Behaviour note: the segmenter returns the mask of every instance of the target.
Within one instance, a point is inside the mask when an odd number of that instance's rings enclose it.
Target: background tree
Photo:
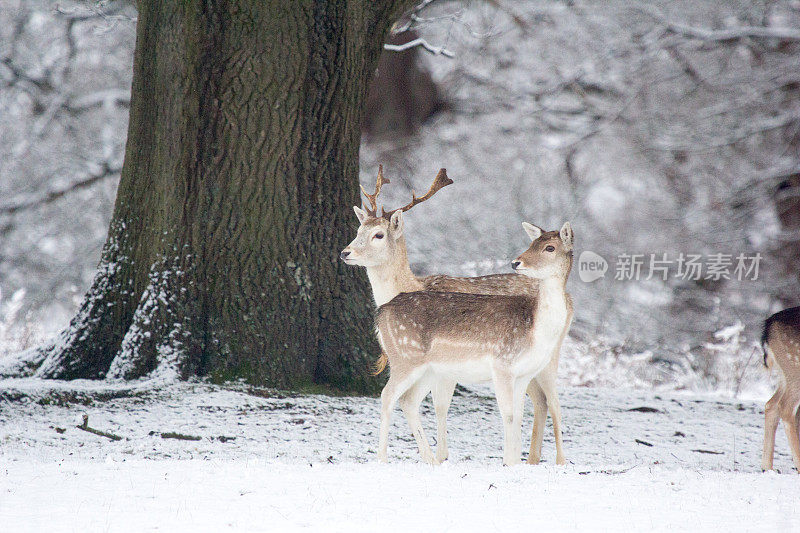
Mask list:
[[[363,102],[389,25],[411,3],[402,1],[192,2],[168,3],[139,1],[128,139],[114,213],[97,275],[77,315],[55,344],[37,352],[29,363],[38,376],[56,378],[135,378],[154,372],[210,375],[217,379],[239,378],[276,386],[327,384],[346,389],[373,390],[376,384],[366,371],[377,350],[372,333],[370,294],[362,272],[339,263],[338,252],[350,240],[351,205],[358,203],[358,158]]]
[[[580,247],[601,254],[612,263],[605,279],[590,284],[571,279],[571,292],[580,306],[562,368],[565,379],[580,384],[654,383],[722,390],[742,378],[767,381],[751,348],[765,315],[798,301],[798,135],[800,123],[796,61],[800,52],[800,8],[791,0],[764,3],[664,0],[643,6],[622,0],[562,2],[523,0],[508,5],[514,13],[483,0],[423,0],[394,26],[415,31],[429,46],[420,45],[417,64],[428,71],[448,104],[410,136],[363,136],[359,157],[361,183],[371,185],[380,162],[393,182],[385,191],[387,205],[405,203],[412,189],[423,187],[436,160],[458,180],[446,197],[408,217],[409,258],[416,272],[475,275],[501,271],[526,243],[515,219],[526,219],[557,227],[567,216],[580,229]],[[0,0],[0,351],[0,374],[10,375],[20,353],[62,330],[76,311],[92,281],[111,219],[128,126],[136,12],[128,0],[101,3],[81,0]],[[684,280],[677,276],[624,283],[612,280],[615,257],[621,253],[664,253],[762,253],[758,280]],[[738,348],[719,352],[715,333],[743,324]],[[394,71],[373,80],[394,80]],[[735,367],[749,361],[747,372]]]

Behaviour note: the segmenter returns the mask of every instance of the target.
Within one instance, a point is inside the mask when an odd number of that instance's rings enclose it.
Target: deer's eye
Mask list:
[[[378,239],[382,239],[384,238],[384,234],[381,232],[374,234],[373,238]]]
[[[555,250],[554,246],[550,245],[548,245],[545,249],[545,251],[550,252],[556,251]]]

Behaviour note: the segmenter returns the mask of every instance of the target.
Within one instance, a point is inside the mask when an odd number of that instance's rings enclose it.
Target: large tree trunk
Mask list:
[[[386,137],[410,136],[416,133],[422,124],[435,114],[447,108],[447,103],[440,93],[429,72],[420,61],[420,48],[417,47],[402,51],[384,51],[381,55],[376,68],[376,74],[367,94],[366,111],[362,128],[368,139]],[[416,31],[410,30],[390,36],[388,44],[401,45],[413,41],[419,37]]]
[[[372,331],[371,296],[362,270],[344,266],[337,257],[352,235],[351,206],[358,203],[358,155],[363,101],[390,22],[402,7],[401,2],[298,0],[294,1],[176,2],[140,0],[128,139],[118,197],[98,273],[80,311],[56,343],[44,351],[38,376],[61,378],[134,378],[150,374],[207,375],[219,380],[237,378],[284,388],[319,383],[350,390],[372,391],[378,384],[366,370],[378,351]]]

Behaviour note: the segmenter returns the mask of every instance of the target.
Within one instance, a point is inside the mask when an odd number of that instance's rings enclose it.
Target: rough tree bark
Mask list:
[[[52,378],[135,378],[152,374],[209,375],[219,380],[243,377],[251,382],[283,387],[323,384],[350,390],[373,391],[379,383],[367,371],[378,350],[372,331],[371,296],[362,271],[344,266],[337,257],[352,235],[351,206],[359,202],[358,157],[363,101],[391,21],[414,2],[362,0],[326,0],[206,2],[164,2],[140,0],[128,139],[115,209],[96,278],[76,317],[53,345],[39,351],[30,367],[38,376]]]

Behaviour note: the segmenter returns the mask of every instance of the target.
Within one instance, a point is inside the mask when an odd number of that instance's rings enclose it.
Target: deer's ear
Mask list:
[[[353,206],[354,211],[358,219],[360,224],[364,222],[364,221],[367,217],[368,216],[366,212],[357,206]]]
[[[537,226],[526,222],[522,222],[522,227],[533,241],[537,240],[542,234],[543,230]]]
[[[391,215],[389,223],[389,227],[392,232],[395,239],[399,238],[402,234],[403,228],[403,223],[402,210],[397,210]]]
[[[570,223],[566,221],[560,230],[559,234],[562,241],[567,248],[568,249],[572,249],[574,241],[574,234]]]

